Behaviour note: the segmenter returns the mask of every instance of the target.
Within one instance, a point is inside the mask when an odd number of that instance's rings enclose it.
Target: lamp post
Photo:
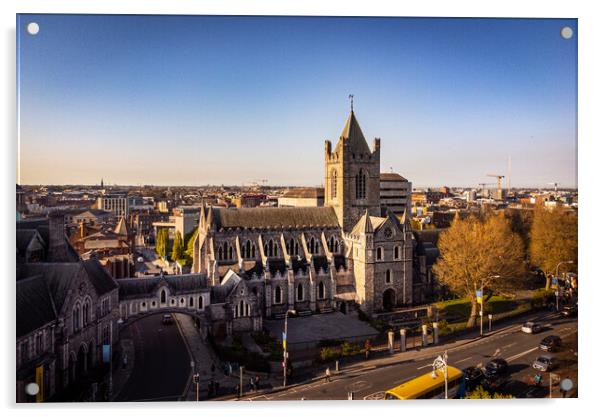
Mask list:
[[[283,385],[285,388],[287,381],[287,361],[288,357],[287,348],[287,343],[288,321],[288,317],[289,313],[296,314],[296,310],[289,309],[285,314],[284,330],[283,337]]]
[[[560,265],[565,264],[573,264],[573,263],[572,259],[568,261],[563,261],[558,263],[556,267],[556,272],[555,276],[557,284],[556,285],[556,289],[555,293],[556,299],[556,311],[559,311],[559,292],[560,288],[559,281],[559,269]]]
[[[437,373],[435,372],[439,369],[443,369],[444,377],[445,395],[445,399],[448,399],[448,366],[447,362],[448,360],[447,349],[443,355],[438,356],[434,361],[432,365],[433,369],[432,375],[433,379],[437,378]]]
[[[481,279],[481,289],[480,294],[481,292],[480,313],[480,335],[482,338],[483,334],[483,330],[484,310],[484,279]],[[488,279],[495,279],[500,278],[500,275],[492,275],[487,278]]]

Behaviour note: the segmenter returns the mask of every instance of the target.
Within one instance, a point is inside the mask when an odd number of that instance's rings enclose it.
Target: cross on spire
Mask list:
[[[351,111],[352,113],[353,111],[353,100],[354,96],[353,94],[349,94],[350,103]]]

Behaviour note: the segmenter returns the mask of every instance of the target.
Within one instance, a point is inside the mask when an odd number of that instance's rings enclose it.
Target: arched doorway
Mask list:
[[[77,354],[76,373],[76,379],[82,378],[87,372],[87,357],[88,353],[84,344],[82,344],[79,349]]]
[[[386,311],[391,311],[396,305],[396,301],[395,292],[393,289],[389,288],[383,294],[383,309]]]

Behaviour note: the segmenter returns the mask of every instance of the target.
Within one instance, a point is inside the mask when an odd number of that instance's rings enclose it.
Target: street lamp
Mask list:
[[[448,399],[448,366],[447,362],[448,360],[447,349],[442,356],[440,354],[434,361],[432,365],[433,367],[432,375],[433,379],[437,378],[437,373],[435,372],[439,369],[443,369],[444,376],[445,392],[445,399]]]
[[[284,330],[283,337],[283,369],[284,367],[283,374],[283,386],[286,387],[287,377],[287,361],[288,357],[287,348],[287,343],[288,321],[288,317],[289,313],[296,314],[296,311],[293,309],[289,309],[285,314]]]
[[[480,315],[480,335],[482,338],[483,334],[483,329],[484,309],[484,279],[481,279],[481,289],[480,294],[481,292]],[[488,279],[496,279],[500,278],[500,275],[492,275],[487,278]]]
[[[556,289],[555,293],[556,299],[556,311],[559,311],[559,292],[560,288],[559,283],[559,266],[563,264],[571,264],[575,263],[571,260],[569,261],[563,261],[558,263],[556,267],[556,272],[555,276],[556,280]]]

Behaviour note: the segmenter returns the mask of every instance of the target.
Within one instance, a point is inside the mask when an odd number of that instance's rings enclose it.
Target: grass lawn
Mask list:
[[[468,319],[470,312],[470,302],[468,298],[463,298],[457,299],[435,303],[436,308],[441,312],[441,314],[447,317],[461,319]],[[512,310],[518,306],[515,300],[500,296],[492,296],[485,304],[485,314],[498,314]]]

